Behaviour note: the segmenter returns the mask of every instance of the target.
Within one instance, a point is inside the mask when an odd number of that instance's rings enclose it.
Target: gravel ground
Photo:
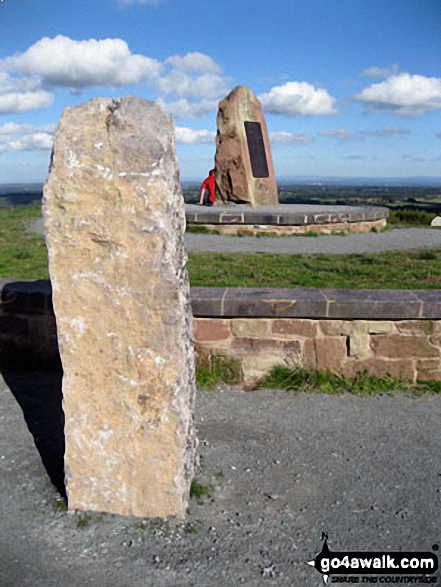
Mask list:
[[[198,393],[197,418],[201,460],[197,481],[211,487],[211,497],[191,501],[189,514],[185,520],[153,521],[110,515],[68,513],[57,509],[57,499],[15,397],[23,406],[30,428],[44,430],[57,394],[53,394],[60,380],[56,374],[37,373],[17,376],[6,373],[0,384],[0,501],[1,521],[0,548],[0,587],[47,587],[96,585],[108,587],[190,586],[205,587],[280,585],[323,586],[319,573],[306,564],[321,548],[321,532],[328,532],[330,550],[387,551],[429,551],[441,541],[441,396],[427,396],[415,399],[401,392],[381,397],[332,396],[265,391],[246,393],[232,389]],[[48,438],[39,437],[39,445],[47,445]],[[56,430],[49,433],[57,441]]]
[[[291,254],[312,254],[321,253],[330,254],[373,253],[394,250],[419,250],[427,248],[441,248],[441,230],[432,228],[401,228],[382,233],[356,233],[343,236],[335,235],[322,235],[318,237],[287,236],[278,238],[270,237],[244,237],[217,235],[194,234],[186,233],[185,242],[188,251],[238,253],[268,253]],[[43,220],[39,219],[30,223],[30,229],[44,235]]]
[[[278,237],[244,237],[217,235],[185,234],[185,240],[187,251],[238,253],[317,254],[337,254],[370,253],[398,250],[419,250],[429,248],[441,248],[441,230],[430,228],[401,228],[381,233],[355,233],[342,236],[338,235],[322,235],[318,237],[292,236]]]

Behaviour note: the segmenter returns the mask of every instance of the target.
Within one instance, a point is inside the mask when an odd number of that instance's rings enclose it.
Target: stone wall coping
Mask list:
[[[276,206],[262,206],[258,208],[242,205],[205,207],[196,205],[186,204],[186,219],[189,224],[234,224],[257,225],[299,226],[304,225],[338,223],[344,222],[351,223],[387,219],[389,212],[389,208],[368,206],[311,205],[283,204]]]
[[[441,320],[441,290],[369,290],[297,288],[234,288],[212,287],[191,287],[191,303],[194,317],[219,318],[294,318],[360,320]],[[2,311],[22,313],[52,313],[51,286],[49,281],[35,281],[0,279],[1,299]]]

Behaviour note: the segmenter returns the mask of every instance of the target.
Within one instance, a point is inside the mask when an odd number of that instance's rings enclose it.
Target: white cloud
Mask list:
[[[163,95],[175,95],[180,97],[212,99],[218,98],[228,92],[228,87],[224,78],[220,76],[212,74],[204,74],[197,76],[192,76],[186,72],[176,69],[165,76],[158,79],[157,84],[158,91]]]
[[[323,131],[318,133],[319,136],[333,138],[340,141],[355,140],[355,134],[345,129],[333,129],[331,130]]]
[[[80,88],[99,85],[116,86],[137,83],[155,78],[160,73],[162,66],[157,60],[140,55],[135,55],[131,53],[126,42],[120,39],[113,39],[76,41],[60,35],[52,39],[45,37],[33,45],[23,53],[0,60],[0,68],[30,76],[41,76],[44,84]]]
[[[205,143],[214,144],[215,140],[216,133],[215,132],[203,129],[204,130],[195,130],[185,127],[181,127],[177,126],[175,129],[175,139],[177,143],[193,144],[196,143]]]
[[[314,86],[306,82],[287,82],[286,84],[274,87],[267,93],[261,94],[259,98],[265,111],[272,113],[291,116],[300,115],[331,115],[339,113],[335,106],[336,101],[325,89]]]
[[[0,114],[7,114],[17,112],[23,112],[28,110],[46,108],[52,104],[54,97],[53,93],[41,90],[40,91],[19,93],[15,92],[0,94]]]
[[[441,78],[430,77],[426,77],[419,75],[411,75],[407,73],[403,73],[398,75],[394,75],[382,82],[372,85],[353,97],[355,101],[362,102],[369,110],[382,109],[388,110],[395,114],[402,116],[414,116],[421,115],[436,111],[441,108]]]
[[[393,75],[398,75],[399,71],[399,66],[397,62],[388,67],[383,68],[375,67],[375,66],[365,69],[360,75],[362,76],[376,78],[386,78]]]
[[[208,114],[217,111],[218,104],[218,100],[204,100],[197,102],[193,102],[193,103],[186,99],[181,99],[174,102],[165,102],[161,97],[156,102],[169,113],[172,117],[177,119],[181,118],[194,119],[204,118]]]
[[[270,143],[288,144],[307,145],[311,143],[312,139],[309,133],[294,133],[283,131],[275,131],[269,133]]]
[[[199,73],[212,74],[216,75],[221,73],[221,68],[212,58],[205,54],[198,52],[190,52],[184,56],[174,55],[165,60],[165,65],[170,65],[176,69],[184,71],[199,72]]]
[[[21,112],[33,109],[48,107],[52,102],[54,97],[52,93],[42,89],[40,81],[34,77],[28,78],[13,78],[8,73],[0,71],[0,114],[7,114],[15,112]]]
[[[53,139],[54,125],[48,125],[40,127],[36,127],[32,125],[8,123],[0,127],[0,153],[12,151],[23,151],[46,150],[51,150],[53,143]]]

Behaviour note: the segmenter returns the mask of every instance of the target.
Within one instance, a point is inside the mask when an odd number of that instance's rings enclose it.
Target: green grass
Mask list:
[[[397,209],[399,210],[391,210],[388,219],[389,223],[395,226],[423,226],[428,227],[436,216],[436,214],[421,210],[410,210],[402,209],[404,210]]]
[[[366,289],[439,289],[441,281],[441,250],[425,250],[417,252],[407,251],[389,252],[378,254],[328,255],[303,255],[200,253],[190,252],[188,267],[191,286],[243,287],[298,287]],[[22,279],[48,279],[47,252],[43,236],[32,233],[26,226],[33,220],[41,217],[41,205],[35,204],[0,209],[0,277]],[[210,378],[216,374],[214,368]]]
[[[204,496],[211,497],[211,493],[210,488],[200,483],[194,477],[191,482],[190,493],[190,498],[195,499],[201,501]]]
[[[316,392],[332,394],[348,393],[358,395],[376,395],[393,391],[398,389],[411,391],[418,395],[425,393],[441,393],[441,382],[433,381],[414,384],[399,379],[391,375],[380,377],[369,375],[364,371],[359,373],[352,379],[327,372],[303,369],[299,367],[291,368],[281,365],[273,368],[270,373],[259,382],[257,389],[270,389],[285,390],[295,392]]]
[[[214,389],[218,384],[223,383],[230,385],[238,384],[242,378],[240,361],[220,355],[213,355],[207,363],[196,366],[196,385],[198,389]]]
[[[49,279],[47,253],[44,237],[30,232],[27,226],[31,221],[41,216],[41,205],[16,206],[0,209],[0,276],[5,278],[30,279]]]
[[[426,250],[417,252],[407,251],[388,252],[376,254],[324,255],[233,254],[217,253],[189,253],[189,262],[188,267],[191,286],[242,287],[281,287],[294,288],[303,287],[324,288],[365,289],[439,289],[441,282],[441,250]]]

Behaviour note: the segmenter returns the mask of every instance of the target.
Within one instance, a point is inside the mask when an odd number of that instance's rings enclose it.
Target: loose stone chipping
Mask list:
[[[191,343],[192,321],[184,244],[185,216],[173,139],[173,121],[155,103],[130,97],[117,100],[99,98],[64,111],[56,130],[50,173],[45,186],[43,204],[53,296],[63,370],[63,407],[66,419],[65,475],[70,508],[142,516],[184,515],[196,463],[197,444],[193,422],[195,394],[193,348]]]

